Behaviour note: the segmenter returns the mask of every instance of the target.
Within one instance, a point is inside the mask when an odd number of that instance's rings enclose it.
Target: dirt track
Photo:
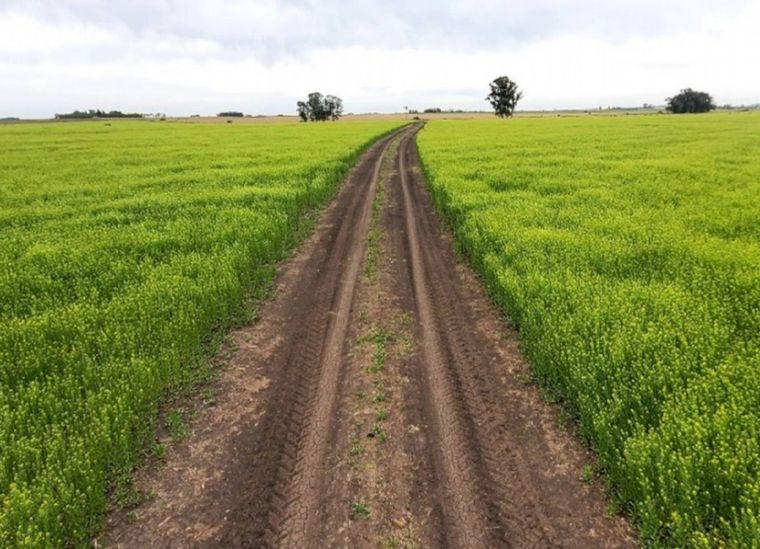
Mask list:
[[[607,516],[607,505],[598,487],[581,481],[582,469],[592,458],[558,422],[558,412],[545,404],[529,379],[515,333],[490,306],[476,277],[455,258],[451,238],[435,216],[419,169],[414,140],[415,127],[378,142],[359,162],[312,236],[281,269],[276,298],[263,307],[259,323],[234,332],[227,366],[216,386],[216,403],[200,412],[190,437],[172,450],[164,467],[139,473],[138,484],[155,495],[128,518],[125,512],[112,513],[104,541],[118,547],[500,547],[619,547],[633,545],[631,533],[622,518]]]

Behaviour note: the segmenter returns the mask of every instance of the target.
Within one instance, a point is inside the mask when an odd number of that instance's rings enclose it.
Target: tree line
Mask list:
[[[306,100],[297,102],[297,113],[301,121],[336,121],[343,115],[343,102],[340,97],[333,95],[324,95],[319,92],[311,92]],[[506,76],[496,77],[489,85],[490,92],[486,98],[497,116],[507,118],[512,116],[519,100],[523,97],[523,91],[519,89],[517,83]],[[675,114],[708,112],[718,108],[711,95],[706,92],[685,88],[675,95],[666,99],[666,110]],[[69,113],[56,113],[54,118],[59,119],[129,118],[144,118],[142,113],[126,113],[116,110],[106,111],[98,109],[90,109],[85,111],[76,110]],[[243,117],[244,113],[237,111],[224,111],[216,115],[220,117]],[[439,113],[444,112],[439,108],[426,108],[424,113]],[[417,113],[417,110],[409,110],[405,107],[409,113]]]
[[[98,109],[90,109],[85,111],[76,110],[70,113],[55,113],[55,119],[82,119],[105,118],[142,118],[144,114],[136,113],[126,113],[116,110],[106,111]]]
[[[297,102],[297,114],[303,122],[337,120],[343,115],[343,102],[340,97],[333,95],[324,95],[319,92],[311,92],[306,100]],[[506,76],[499,76],[489,84],[490,92],[486,98],[497,116],[507,118],[512,116],[519,100],[523,97],[523,91],[519,89],[517,83]],[[708,112],[717,108],[712,96],[706,92],[685,88],[675,95],[666,99],[666,109],[674,114]],[[106,111],[98,109],[90,109],[85,111],[76,110],[69,113],[56,113],[54,118],[59,119],[127,118],[144,118],[142,113],[126,113],[116,110]],[[237,111],[224,111],[216,115],[220,117],[243,117],[244,113]],[[424,109],[424,113],[440,113],[443,109],[437,108]],[[416,109],[407,112],[417,113]]]

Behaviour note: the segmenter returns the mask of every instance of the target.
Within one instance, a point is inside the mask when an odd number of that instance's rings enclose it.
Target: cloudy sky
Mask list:
[[[719,104],[760,103],[760,1],[756,0],[458,0],[183,0],[0,0],[0,116],[45,117],[72,109],[97,108],[182,115],[233,110],[264,114],[293,113],[295,100],[314,90],[337,94],[344,99],[347,112],[400,111],[403,106],[484,109],[488,81],[501,74],[510,75],[525,91],[523,109],[582,108],[613,105],[661,104],[666,97],[688,86],[711,92]]]

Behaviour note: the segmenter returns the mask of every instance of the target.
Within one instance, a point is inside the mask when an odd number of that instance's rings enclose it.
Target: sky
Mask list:
[[[404,107],[485,110],[489,81],[506,74],[525,91],[518,109],[555,109],[660,104],[685,86],[710,92],[718,104],[760,103],[760,0],[689,1],[685,0],[381,0],[183,0],[0,0],[0,116],[43,118],[61,112],[91,108],[174,115],[211,114],[232,109],[252,114],[295,114],[295,102],[314,90],[342,96],[346,112],[400,112]]]

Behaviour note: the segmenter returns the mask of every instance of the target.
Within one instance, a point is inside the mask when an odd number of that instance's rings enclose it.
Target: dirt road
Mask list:
[[[103,542],[119,547],[621,547],[633,545],[633,536],[623,519],[609,516],[600,488],[581,479],[591,457],[559,422],[559,412],[543,402],[519,351],[517,335],[488,303],[478,279],[454,255],[452,239],[435,215],[420,171],[413,137],[419,128],[408,128],[377,143],[357,164],[333,204],[325,211],[315,232],[281,268],[275,298],[262,307],[260,322],[233,332],[224,371],[214,387],[215,400],[198,413],[190,436],[171,450],[163,466],[140,471],[136,482],[153,497],[131,512],[112,512]]]

